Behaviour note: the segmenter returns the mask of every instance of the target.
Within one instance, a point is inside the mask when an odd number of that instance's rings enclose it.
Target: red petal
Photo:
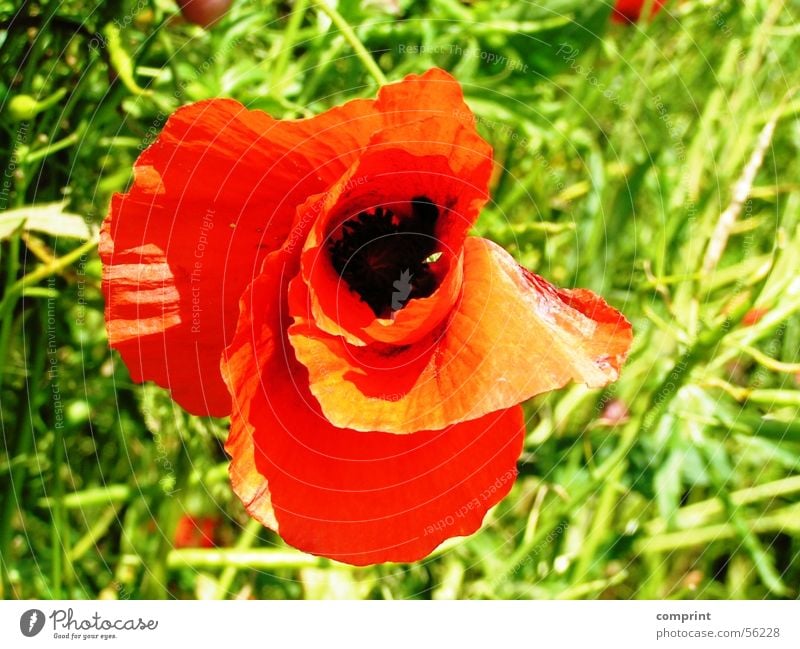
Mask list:
[[[236,326],[239,296],[255,274],[264,256],[286,239],[298,202],[336,179],[347,165],[330,146],[340,145],[342,154],[364,144],[337,125],[358,118],[370,109],[369,102],[353,102],[313,120],[293,123],[276,121],[262,113],[248,111],[232,100],[217,100],[190,105],[173,114],[158,139],[136,162],[134,185],[128,194],[115,196],[102,233],[100,252],[104,267],[107,324],[110,344],[119,350],[135,381],[150,379],[172,390],[173,397],[191,413],[223,416],[230,412],[230,398],[219,372],[220,353]],[[317,130],[328,133],[328,145],[322,146],[310,137]],[[317,170],[322,158],[337,162],[322,167],[327,177]]]
[[[170,118],[157,140],[136,162],[133,186],[128,194],[115,196],[101,235],[100,255],[103,263],[109,345],[119,350],[135,381],[152,380],[172,391],[172,397],[193,414],[223,415],[230,413],[230,399],[219,372],[219,355],[234,333],[239,298],[269,252],[279,247],[289,234],[298,206],[311,195],[329,188],[357,160],[366,145],[378,134],[453,108],[452,97],[459,85],[443,71],[433,70],[421,77],[413,76],[382,89],[376,101],[356,100],[305,121],[278,121],[259,111],[249,111],[233,100],[214,100],[183,107]]]
[[[436,432],[423,431],[403,436],[335,428],[327,422],[307,387],[307,371],[295,361],[286,337],[286,282],[296,271],[296,260],[282,250],[271,255],[261,276],[251,285],[242,301],[242,315],[233,343],[226,351],[223,369],[235,397],[230,438],[226,448],[233,457],[231,472],[233,487],[253,516],[279,532],[286,542],[304,551],[359,565],[391,561],[412,561],[424,557],[446,538],[475,532],[487,511],[511,489],[525,431],[521,408],[515,407]]]
[[[619,23],[633,23],[638,21],[645,4],[645,0],[617,0],[612,15],[612,20]],[[650,18],[654,17],[663,7],[666,0],[654,0],[652,3],[652,11]]]
[[[587,290],[559,291],[539,277],[521,268],[502,248],[481,238],[469,237],[465,244],[463,294],[448,323],[418,343],[404,346],[374,345],[359,348],[318,329],[301,295],[292,294],[291,308],[295,321],[288,333],[297,357],[309,370],[312,391],[328,420],[337,427],[405,433],[421,429],[438,429],[509,407],[575,380],[596,388],[615,380],[629,349],[632,335],[629,322],[600,298]]]
[[[211,548],[215,546],[215,532],[219,522],[216,518],[208,516],[201,516],[197,517],[185,514],[178,521],[175,532],[173,544],[175,548],[185,548],[192,547]]]

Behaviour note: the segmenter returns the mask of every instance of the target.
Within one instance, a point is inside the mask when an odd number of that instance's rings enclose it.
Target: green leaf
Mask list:
[[[14,231],[22,227],[24,231],[41,233],[53,236],[75,239],[88,240],[96,236],[97,227],[85,220],[82,216],[65,211],[65,203],[58,202],[34,206],[28,206],[8,211],[0,215],[0,240],[4,240],[10,237]]]
[[[672,450],[667,459],[656,472],[654,479],[657,505],[660,517],[670,524],[679,506],[682,489],[681,472],[681,467],[684,461],[684,454],[679,450]]]

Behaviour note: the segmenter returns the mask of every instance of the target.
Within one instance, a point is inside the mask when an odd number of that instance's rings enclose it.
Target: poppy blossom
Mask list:
[[[189,22],[206,28],[210,28],[226,14],[232,4],[232,0],[177,0],[177,3],[180,8],[182,16]]]
[[[216,545],[215,538],[219,520],[211,516],[194,516],[186,514],[180,517],[176,526],[174,537],[174,548],[211,548]]]
[[[589,290],[560,290],[518,265],[503,248],[469,233],[487,199],[493,150],[479,135],[458,83],[444,71],[436,69],[381,88],[375,100],[354,100],[307,120],[278,120],[226,98],[200,102],[179,109],[134,166],[134,182],[127,194],[115,196],[101,233],[101,252],[109,345],[118,350],[135,381],[154,380],[192,414],[232,417],[228,443],[232,486],[250,514],[298,549],[356,565],[421,559],[447,538],[474,533],[487,511],[512,489],[524,435],[523,401],[574,381],[598,387],[616,379],[631,343],[631,327],[624,317]]]
[[[639,21],[642,12],[646,5],[647,0],[616,0],[612,14],[612,21],[620,23],[634,23]],[[653,18],[663,7],[667,0],[652,0],[650,18]]]
[[[747,311],[741,322],[741,326],[752,326],[759,323],[763,318],[765,316],[769,313],[770,309],[766,307],[756,307],[758,308],[753,308]]]

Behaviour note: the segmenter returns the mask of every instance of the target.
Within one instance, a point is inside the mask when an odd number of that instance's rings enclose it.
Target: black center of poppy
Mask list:
[[[401,308],[411,299],[429,296],[436,288],[437,280],[431,268],[437,248],[434,231],[440,211],[430,199],[420,196],[412,199],[410,213],[402,216],[387,207],[377,207],[372,210],[361,212],[343,223],[340,236],[332,238],[329,248],[332,263],[338,274],[361,299],[371,307],[376,316],[384,317]]]

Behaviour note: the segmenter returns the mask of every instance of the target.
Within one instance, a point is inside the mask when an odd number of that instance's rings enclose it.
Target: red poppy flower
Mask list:
[[[192,516],[187,514],[180,517],[177,524],[174,537],[174,548],[211,548],[215,546],[215,534],[219,521],[217,518],[210,516]]]
[[[619,23],[634,23],[638,21],[646,4],[646,0],[617,0],[612,13],[612,20]],[[667,0],[653,0],[651,6],[651,11],[650,18],[654,17],[663,7]]]
[[[189,22],[203,27],[208,28],[212,26],[226,14],[232,4],[232,0],[177,0],[178,5],[184,18]]]
[[[159,138],[137,161],[131,191],[114,197],[101,239],[108,336],[137,381],[154,379],[191,413],[232,417],[228,443],[233,487],[250,514],[301,550],[355,564],[419,560],[447,538],[475,532],[487,511],[511,489],[525,432],[521,402],[574,380],[598,387],[616,379],[631,342],[631,329],[624,317],[588,290],[559,290],[518,265],[500,246],[468,234],[488,196],[493,151],[478,133],[457,81],[436,69],[382,88],[375,100],[356,100],[307,120],[280,121],[224,98],[183,107],[170,118]]]
[[[765,316],[769,313],[770,309],[766,307],[756,307],[758,308],[753,308],[747,311],[741,322],[742,326],[752,326],[759,323],[763,318]]]

